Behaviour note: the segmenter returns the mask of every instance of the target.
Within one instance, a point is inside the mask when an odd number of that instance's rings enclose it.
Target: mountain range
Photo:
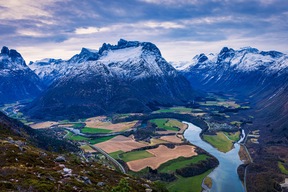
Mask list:
[[[159,106],[185,105],[201,92],[219,92],[232,94],[240,99],[249,101],[257,112],[256,114],[259,125],[270,127],[264,130],[278,135],[283,132],[280,143],[287,139],[287,126],[288,86],[288,55],[275,51],[260,51],[254,48],[248,47],[237,50],[225,47],[217,54],[200,54],[195,56],[192,61],[178,64],[174,64],[175,68],[163,58],[159,49],[153,44],[148,42],[128,41],[121,39],[116,46],[104,43],[97,51],[82,47],[82,51],[68,60],[56,59],[48,59],[32,62],[27,66],[21,55],[15,50],[10,50],[6,47],[2,48],[0,57],[1,71],[0,99],[2,103],[6,103],[24,99],[34,99],[32,103],[25,108],[24,112],[33,118],[76,118],[115,113],[142,112],[148,112],[154,110]],[[263,119],[270,120],[267,124],[263,125]]]
[[[153,44],[148,42],[128,41],[121,39],[117,45],[104,44],[98,51],[91,50],[83,48],[81,52],[67,61],[50,59],[36,62],[29,65],[42,81],[48,87],[42,95],[34,100],[24,111],[34,118],[57,118],[62,117],[76,118],[115,113],[142,112],[148,112],[154,110],[156,106],[163,106],[182,105],[193,99],[193,91],[188,81],[163,58],[158,48]]]
[[[195,56],[191,62],[177,67],[181,72],[189,81],[194,89],[195,89],[207,92],[220,92],[234,95],[240,99],[250,101],[254,109],[255,120],[254,125],[270,127],[262,131],[267,133],[262,135],[270,136],[275,135],[270,139],[274,142],[283,142],[288,143],[288,130],[287,132],[288,122],[286,119],[288,115],[288,56],[282,53],[275,51],[260,51],[254,48],[248,47],[237,50],[230,48],[224,47],[219,54],[210,54],[208,55],[202,54]],[[281,134],[281,139],[278,141],[277,139]]]
[[[247,47],[236,50],[225,47],[217,54],[200,54],[194,57],[191,62],[169,63],[163,58],[159,49],[153,44],[149,42],[128,41],[121,39],[116,45],[104,44],[97,50],[82,48],[80,53],[67,60],[49,58],[29,63],[28,67],[20,54],[15,50],[3,47],[0,56],[0,104],[12,103],[21,100],[33,100],[21,110],[25,115],[34,119],[76,119],[101,115],[107,115],[118,113],[150,112],[157,109],[161,106],[170,106],[189,105],[200,97],[205,98],[205,94],[209,92],[232,96],[241,102],[249,103],[250,109],[245,111],[245,115],[253,118],[253,125],[244,124],[242,128],[249,133],[254,130],[260,130],[259,145],[248,142],[247,146],[255,162],[248,167],[247,178],[273,179],[277,177],[276,172],[270,165],[277,166],[277,162],[281,161],[281,154],[286,153],[288,142],[288,55],[275,51],[260,51],[254,48]],[[34,145],[41,147],[47,147],[45,142],[49,136],[40,134],[12,120],[0,113],[0,121],[4,122],[6,127],[12,127],[12,131],[26,135],[31,135],[28,140],[35,141]],[[238,113],[240,121],[243,113]],[[67,148],[73,148],[67,144]],[[45,140],[41,140],[42,136]]]

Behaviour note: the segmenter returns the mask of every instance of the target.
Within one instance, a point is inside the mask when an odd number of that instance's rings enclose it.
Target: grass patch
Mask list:
[[[288,171],[285,167],[282,162],[278,161],[278,166],[281,172],[284,174],[288,175]]]
[[[208,101],[204,102],[199,102],[200,105],[205,106],[223,106],[227,108],[230,107],[238,108],[241,106],[238,104],[234,102],[236,101]]]
[[[194,156],[189,158],[181,157],[180,157],[176,159],[171,160],[161,165],[160,166],[158,169],[159,172],[165,173],[174,172],[178,169],[185,167],[186,167],[191,164],[194,164],[207,159],[209,157],[206,155],[202,154],[200,155]]]
[[[140,150],[142,151],[133,151],[125,153],[119,155],[122,160],[126,162],[132,161],[135,160],[147,158],[152,157],[154,157],[154,155],[144,150]]]
[[[187,178],[181,177],[179,176],[177,180],[168,184],[167,187],[167,188],[169,192],[192,192],[190,191],[197,192],[201,192],[202,190],[202,182],[205,177],[211,173],[213,169],[211,169],[202,174],[192,177]]]
[[[121,150],[117,151],[113,152],[108,154],[115,159],[121,159],[119,156],[119,154],[121,154],[125,152]]]
[[[84,133],[108,133],[112,131],[112,130],[105,129],[97,128],[83,127],[85,128],[81,129],[81,132]]]
[[[62,124],[66,123],[69,123],[71,121],[67,120],[63,120],[59,121],[60,124],[64,123]]]
[[[172,108],[167,108],[158,110],[153,112],[154,113],[190,113],[192,112],[192,108],[180,107],[170,107]]]
[[[72,133],[70,131],[66,137],[67,139],[75,141],[87,141],[91,139],[89,138],[78,135],[75,135]]]
[[[180,129],[183,127],[183,123],[178,120],[174,119],[169,119],[167,123],[166,124],[167,126],[172,127],[178,127]]]
[[[176,120],[172,119],[154,119],[150,120],[150,122],[155,124],[158,128],[161,128],[166,130],[175,131],[180,131],[178,130],[182,127],[182,123]],[[181,125],[180,126],[180,127],[177,126]]]
[[[84,145],[80,146],[81,149],[86,150],[94,150],[88,145]]]
[[[216,148],[220,151],[225,153],[231,150],[233,145],[232,141],[227,138],[223,132],[217,132],[217,135],[203,135],[203,139],[207,142],[211,144],[212,146]]]
[[[83,127],[83,123],[75,123],[73,126],[73,128],[79,128]]]
[[[237,142],[240,138],[240,132],[238,131],[236,132],[223,132],[229,139],[235,142]]]
[[[93,145],[99,143],[107,141],[115,137],[116,136],[106,136],[108,137],[103,137],[90,140],[89,143]]]

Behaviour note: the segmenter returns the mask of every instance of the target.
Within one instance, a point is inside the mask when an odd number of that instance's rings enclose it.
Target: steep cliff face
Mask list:
[[[0,103],[5,103],[14,102],[18,100],[31,99],[37,96],[42,92],[43,86],[40,80],[36,74],[28,67],[22,57],[17,51],[12,49],[10,51],[7,47],[3,47],[1,51],[0,58]]]

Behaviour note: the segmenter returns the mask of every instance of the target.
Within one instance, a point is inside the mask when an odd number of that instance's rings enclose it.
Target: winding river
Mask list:
[[[239,142],[234,144],[234,148],[230,151],[226,153],[221,152],[207,143],[202,140],[199,134],[203,131],[198,127],[188,122],[183,122],[189,125],[185,132],[184,137],[191,143],[203,149],[215,157],[219,160],[219,166],[208,176],[212,179],[213,183],[212,187],[210,191],[213,192],[244,192],[244,188],[238,176],[237,172],[237,168],[242,162],[240,159],[238,154],[240,147],[239,143],[243,140],[245,136],[240,139]],[[243,130],[242,132],[243,136],[245,134]]]

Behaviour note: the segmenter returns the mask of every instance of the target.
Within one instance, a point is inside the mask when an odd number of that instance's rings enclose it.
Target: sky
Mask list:
[[[218,53],[225,46],[236,49],[249,46],[264,50],[277,50],[288,54],[288,0],[282,0],[80,0],[0,0],[0,46],[7,46],[11,49],[15,49],[22,54],[26,62],[47,58],[57,58],[68,59],[80,52],[82,47],[97,49],[104,43],[116,44],[120,38],[133,41],[146,41],[154,43],[160,50],[164,58],[168,61],[189,61],[196,55],[202,53]]]

